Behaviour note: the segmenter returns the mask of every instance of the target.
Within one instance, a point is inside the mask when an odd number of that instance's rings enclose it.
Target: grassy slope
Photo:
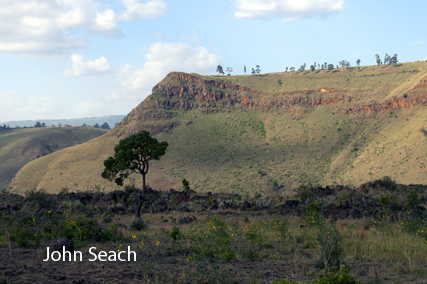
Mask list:
[[[113,147],[119,140],[118,136],[172,121],[181,123],[170,132],[162,131],[154,136],[161,141],[167,141],[170,145],[166,155],[159,161],[153,162],[147,177],[148,183],[157,188],[181,187],[182,178],[189,180],[191,187],[199,191],[260,192],[270,191],[273,180],[277,180],[282,190],[289,190],[307,182],[327,184],[334,182],[357,184],[387,175],[401,183],[426,183],[425,167],[427,152],[427,138],[419,131],[422,126],[427,126],[427,114],[422,106],[372,113],[340,114],[343,108],[356,103],[381,102],[394,96],[401,96],[416,85],[427,73],[427,62],[415,62],[389,66],[371,66],[344,70],[263,74],[259,76],[241,76],[221,77],[193,75],[206,79],[226,81],[272,94],[251,96],[261,101],[285,97],[279,92],[325,88],[347,90],[346,95],[353,95],[351,104],[338,103],[316,107],[292,106],[263,111],[237,106],[231,111],[205,114],[198,110],[185,111],[165,110],[174,118],[150,120],[154,100],[160,98],[157,94],[151,96],[131,112],[117,128],[106,135],[83,144],[63,150],[28,164],[18,173],[13,186],[15,192],[21,193],[32,187],[42,188],[57,193],[64,185],[73,190],[86,190],[97,185],[109,190],[114,188],[114,184],[101,179],[100,174],[103,169],[102,161],[113,154]],[[167,77],[159,85],[190,85]],[[140,183],[140,177],[135,175],[136,184]],[[319,94],[306,95],[313,98]]]
[[[15,129],[9,132],[0,134],[0,188],[9,185],[14,175],[27,163],[39,157],[61,149],[67,147],[82,143],[106,133],[104,129],[100,129],[85,127],[67,127],[55,128],[48,127],[44,128]]]

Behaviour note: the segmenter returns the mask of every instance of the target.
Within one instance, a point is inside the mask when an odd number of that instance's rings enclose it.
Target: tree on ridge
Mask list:
[[[224,74],[224,73],[223,69],[221,65],[218,65],[216,71],[217,73],[218,71],[219,75]]]

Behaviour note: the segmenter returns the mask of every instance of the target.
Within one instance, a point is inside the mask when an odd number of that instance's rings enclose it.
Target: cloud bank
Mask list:
[[[116,25],[118,21],[130,21],[147,18],[155,18],[163,15],[167,5],[161,0],[152,0],[143,5],[136,0],[122,0],[123,11],[117,12],[93,0],[58,0],[54,1],[48,0],[0,0],[0,52],[28,56],[58,56],[70,51],[85,47],[86,43],[83,38],[72,34],[72,30],[76,28],[83,28],[90,32],[110,37],[118,37],[123,35]]]
[[[88,76],[93,75],[100,75],[108,73],[111,71],[111,67],[108,62],[106,58],[103,56],[98,59],[92,61],[88,61],[84,62],[83,60],[83,56],[78,54],[73,54],[71,58],[72,64],[73,69],[66,69],[64,73],[65,77]]]
[[[332,13],[337,12],[343,9],[344,1],[342,0],[236,0],[236,9],[234,16],[239,19],[248,18],[267,19],[273,17],[278,17],[282,18],[284,22],[288,22],[298,20],[305,18],[310,18],[319,16],[324,17]]]
[[[221,57],[208,51],[204,46],[193,46],[188,43],[164,43],[158,42],[151,45],[147,54],[145,54],[146,60],[142,69],[135,69],[129,64],[123,66],[117,76],[117,80],[125,90],[125,98],[136,100],[141,100],[148,96],[151,92],[152,87],[165,77],[170,71],[195,72],[205,74],[210,74],[215,72],[217,65],[221,62]],[[112,94],[107,98],[111,100],[123,99],[123,93],[117,92]]]
[[[46,97],[29,98],[22,94],[16,91],[12,90],[4,90],[0,92],[0,101],[2,102],[0,105],[0,121],[23,120],[30,119],[34,119],[35,116],[44,117],[48,113],[56,113],[58,108],[54,102],[50,99]]]

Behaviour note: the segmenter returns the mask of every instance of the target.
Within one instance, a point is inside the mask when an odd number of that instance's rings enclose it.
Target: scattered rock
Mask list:
[[[63,250],[63,246],[65,249],[65,251],[68,251],[72,253],[74,252],[74,243],[70,240],[66,238],[60,238],[55,241],[53,245],[53,250],[56,251],[62,252]]]
[[[179,224],[184,224],[192,222],[194,220],[190,217],[186,216],[182,217],[180,217],[178,221]]]

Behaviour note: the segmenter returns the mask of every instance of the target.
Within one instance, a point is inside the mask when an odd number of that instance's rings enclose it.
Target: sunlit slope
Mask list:
[[[284,191],[293,189],[302,183],[312,183],[329,184],[333,182],[358,184],[387,175],[401,183],[427,183],[425,168],[427,153],[427,138],[421,129],[427,126],[427,118],[425,108],[427,104],[427,62],[415,62],[389,66],[374,66],[357,68],[269,74],[219,77],[180,73],[172,73],[153,88],[153,94],[132,111],[116,128],[102,137],[37,160],[27,165],[18,173],[13,185],[13,191],[21,193],[30,188],[42,188],[55,193],[65,186],[73,190],[85,190],[99,186],[108,190],[115,188],[114,184],[101,179],[102,161],[113,154],[114,145],[122,138],[141,130],[149,130],[159,141],[167,141],[170,145],[165,156],[153,163],[146,178],[149,185],[159,188],[181,187],[182,178],[188,179],[192,188],[200,191],[259,192],[274,190]],[[141,185],[141,176],[134,176],[134,184]]]
[[[86,127],[47,127],[43,128],[38,128],[16,129],[0,134],[0,189],[9,185],[14,175],[28,162],[49,154],[55,151],[82,143],[106,133],[106,130]]]

